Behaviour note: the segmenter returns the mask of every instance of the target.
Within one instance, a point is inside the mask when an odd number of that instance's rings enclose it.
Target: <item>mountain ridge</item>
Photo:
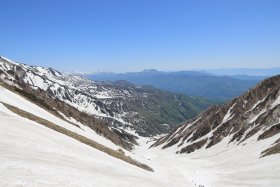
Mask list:
[[[154,144],[154,146],[160,146],[164,149],[171,147],[176,147],[176,153],[191,153],[201,149],[209,149],[219,143],[225,138],[229,137],[228,144],[235,143],[238,145],[254,136],[255,136],[255,143],[264,139],[272,137],[280,134],[280,75],[263,80],[262,81],[242,95],[234,99],[230,102],[222,105],[217,105],[213,106],[201,113],[198,117],[186,122],[181,126],[177,128],[167,135],[163,137]],[[274,141],[272,145],[263,150],[260,151],[260,157],[272,154],[280,153],[280,146],[279,140]]]
[[[82,110],[73,104],[84,107],[83,103],[92,101],[103,114],[110,114],[108,102],[116,105],[131,99],[137,103],[144,104],[145,111],[160,119],[164,117],[171,118],[177,115],[170,106],[170,100],[177,100],[176,106],[185,104],[181,101],[194,98],[179,98],[185,96],[161,91],[148,86],[137,86],[125,81],[120,81],[112,83],[100,83],[86,80],[77,75],[71,76],[65,76],[53,69],[37,67],[20,64],[10,64],[0,58],[0,108],[1,126],[0,137],[1,161],[0,168],[7,172],[2,172],[1,183],[8,186],[12,185],[33,186],[115,186],[190,186],[218,187],[231,186],[279,186],[280,120],[280,77],[268,79],[230,102],[220,105],[214,105],[203,112],[197,117],[191,119],[179,126],[162,125],[168,130],[174,128],[168,135],[161,134],[155,137],[138,135],[130,126],[116,126],[98,118],[92,113]],[[123,105],[111,109],[112,117],[118,117],[116,111],[121,112],[129,105]],[[152,126],[147,126],[147,130],[142,126],[134,127],[144,131],[155,130]],[[162,115],[156,115],[150,111],[163,111]],[[150,98],[143,102],[138,102],[146,98]]]
[[[179,94],[175,94],[148,87],[138,87],[131,84],[113,84],[88,80],[78,75],[65,75],[51,68],[45,68],[37,66],[31,66],[14,62],[6,58],[0,58],[0,73],[1,79],[14,85],[17,85],[25,89],[25,91],[49,102],[53,106],[59,107],[59,109],[67,115],[71,114],[77,117],[80,112],[87,114],[86,119],[79,118],[80,120],[89,121],[91,115],[98,119],[108,126],[108,128],[116,133],[125,141],[131,142],[135,144],[139,136],[152,136],[168,132],[169,128],[175,126],[186,119],[194,116],[212,103],[206,100],[198,98],[194,98]],[[69,108],[62,105],[74,107],[76,110],[72,109],[66,112],[64,108]],[[57,105],[56,100],[66,103]]]
[[[153,71],[132,72],[124,73],[116,74],[118,73],[109,73],[87,74],[83,75],[83,76],[93,80],[104,81],[112,81],[125,80],[134,84],[139,85],[148,85],[153,86],[160,89],[177,93],[183,93],[192,96],[196,96],[205,98],[210,100],[214,100],[220,102],[224,102],[233,98],[240,95],[248,89],[253,86],[260,81],[263,77],[249,76],[240,76],[242,75],[234,76],[218,76],[214,74],[208,72],[202,71],[189,71],[167,72],[153,70]]]

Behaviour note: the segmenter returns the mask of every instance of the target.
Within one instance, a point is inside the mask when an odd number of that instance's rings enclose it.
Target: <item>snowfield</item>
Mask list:
[[[1,186],[130,186],[136,183],[142,183],[148,174],[148,172],[120,160],[116,159],[66,136],[44,127],[31,121],[15,116],[4,110],[2,104],[1,111],[0,151],[1,152],[0,167],[0,182]],[[125,175],[127,180],[122,180]],[[150,183],[154,181],[150,177]]]
[[[109,186],[122,186],[168,187],[172,186],[181,187],[231,187],[229,186],[248,187],[254,186],[258,187],[269,186],[280,187],[280,158],[279,154],[268,156],[263,158],[259,158],[259,151],[264,149],[280,138],[280,134],[255,143],[259,134],[256,134],[242,143],[242,146],[238,146],[233,143],[228,144],[230,137],[224,138],[222,142],[208,149],[203,148],[190,154],[175,154],[176,150],[176,146],[171,147],[164,150],[159,147],[148,149],[153,142],[146,138],[140,138],[140,146],[131,152],[126,151],[126,154],[152,167],[155,171],[151,172],[142,169],[115,158],[66,136],[27,119],[19,116],[8,109],[0,102],[0,186],[8,186],[45,187],[55,186],[59,187],[64,186]],[[48,120],[72,131],[92,139],[113,149],[117,149],[118,147],[105,138],[98,135],[92,130],[81,124],[82,130],[71,124],[51,114],[47,111],[28,101],[16,94],[0,86],[0,101],[15,106],[40,117]],[[68,119],[75,123],[79,123],[72,119]]]
[[[12,92],[5,88],[0,86],[0,102],[3,102],[16,107],[47,120],[54,123],[55,124],[65,128],[71,131],[91,139],[98,142],[102,142],[102,144],[113,149],[115,149],[119,148],[118,146],[113,143],[109,140],[99,135],[94,131],[88,127],[78,122],[74,119],[72,118],[70,119],[63,115],[65,119],[75,124],[80,126],[80,128],[77,127],[72,124],[65,121],[57,117],[33,103],[25,99],[17,94]]]

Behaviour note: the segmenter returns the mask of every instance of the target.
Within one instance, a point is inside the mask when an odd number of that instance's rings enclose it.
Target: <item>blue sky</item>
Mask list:
[[[0,19],[1,26],[0,33],[0,54],[17,61],[29,64],[51,67],[65,71],[111,71],[115,72],[136,71],[154,68],[161,70],[178,70],[220,68],[245,67],[259,67],[264,68],[280,66],[280,0],[158,0],[29,0],[0,0],[1,4]]]

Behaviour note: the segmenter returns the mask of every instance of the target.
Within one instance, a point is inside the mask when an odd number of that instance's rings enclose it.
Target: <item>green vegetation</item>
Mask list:
[[[190,97],[186,95],[182,94],[176,94],[169,92],[159,90],[154,88],[148,87],[140,88],[149,94],[149,97],[145,98],[138,98],[129,102],[132,111],[136,111],[145,118],[146,123],[153,127],[157,131],[164,133],[169,130],[168,126],[162,124],[169,124],[171,128],[175,127],[186,120],[190,119],[198,115],[198,114],[209,106],[216,103],[201,98],[195,97]],[[147,131],[151,131],[148,128]]]

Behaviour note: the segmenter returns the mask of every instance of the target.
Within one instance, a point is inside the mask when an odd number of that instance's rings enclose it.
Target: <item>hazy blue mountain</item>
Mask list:
[[[260,81],[266,78],[267,78],[271,76],[262,76],[248,75],[225,75],[223,76],[227,76],[229,77],[238,79],[243,80],[255,80]]]
[[[258,76],[262,76],[269,77],[280,74],[280,67],[278,67],[276,68],[240,68],[229,68],[213,69],[205,70],[208,72],[215,75],[241,75]]]
[[[212,100],[219,101],[223,101],[228,100],[240,95],[249,88],[253,86],[263,78],[261,77],[251,76],[247,76],[241,75],[237,77],[225,76],[220,76],[214,75],[208,72],[202,71],[189,71],[169,72],[165,72],[154,70],[147,70],[140,72],[116,73],[103,73],[89,74],[84,76],[93,80],[106,81],[112,81],[125,80],[138,85],[148,85],[153,86],[157,88],[169,91],[179,93],[183,93],[187,94],[191,96],[197,96],[206,98]]]

